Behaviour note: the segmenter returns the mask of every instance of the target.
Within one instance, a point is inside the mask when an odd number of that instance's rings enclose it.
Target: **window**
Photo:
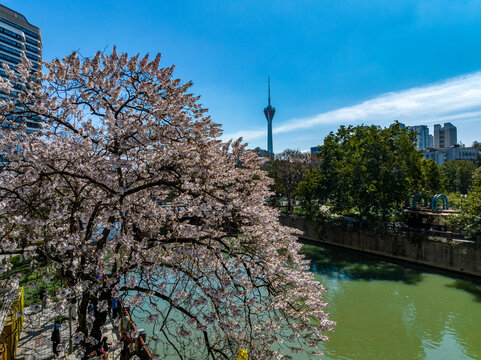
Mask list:
[[[25,34],[36,39],[40,38],[38,34],[24,28],[21,30],[23,30]]]
[[[8,64],[6,64],[9,68],[15,70],[16,72],[16,67],[12,65]],[[0,69],[3,69],[3,64],[4,63],[0,62]]]
[[[29,53],[26,53],[27,58],[32,59],[30,60],[38,61],[38,57]]]
[[[26,42],[35,46],[39,47],[39,46],[38,42],[27,37],[26,40]]]
[[[21,44],[8,38],[1,36],[0,37],[0,41],[7,44],[14,46],[18,48],[21,48]]]
[[[4,51],[9,52],[11,54],[18,56],[20,56],[20,52],[16,50],[10,48],[4,45],[1,45],[0,43],[0,49]]]
[[[5,54],[0,53],[0,59],[2,59],[13,63],[16,64],[20,63],[20,60],[12,57]]]
[[[25,46],[27,50],[36,54],[39,54],[39,50],[38,49],[33,47],[29,45],[27,45]]]
[[[23,40],[22,36],[18,34],[6,29],[2,27],[0,27],[0,33],[2,33],[19,40]]]

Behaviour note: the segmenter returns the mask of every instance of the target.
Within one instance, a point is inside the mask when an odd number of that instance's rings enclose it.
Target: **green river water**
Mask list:
[[[328,290],[325,296],[330,305],[329,311],[331,318],[337,322],[336,330],[331,336],[331,341],[323,346],[324,359],[350,359],[354,360],[373,359],[481,359],[481,283],[474,280],[428,270],[427,268],[393,263],[380,258],[334,248],[304,244],[303,251],[312,261],[312,268],[317,280],[321,281]]]
[[[312,260],[312,269],[317,280],[322,282],[328,290],[324,297],[330,305],[328,310],[333,320],[337,322],[335,332],[330,333],[331,341],[324,344],[321,349],[324,353],[323,359],[330,360],[424,359],[435,360],[448,360],[481,359],[481,282],[470,278],[464,278],[448,273],[441,273],[425,267],[419,267],[404,263],[396,263],[377,257],[336,248],[317,245],[304,244],[303,253]],[[149,332],[150,325],[140,321],[139,328],[144,328]],[[306,355],[296,354],[294,358],[298,360],[308,359]]]

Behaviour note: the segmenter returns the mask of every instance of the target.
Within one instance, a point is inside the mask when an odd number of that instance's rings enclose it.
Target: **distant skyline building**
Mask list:
[[[415,126],[411,127],[412,130],[416,132],[416,136],[417,148],[419,150],[428,148],[433,146],[431,145],[430,147],[430,137],[429,130],[428,126],[424,125],[417,125],[419,126]]]
[[[27,58],[33,63],[33,68],[39,69],[42,53],[42,42],[40,29],[28,22],[25,16],[0,4],[0,76],[5,77],[5,73],[1,67],[4,63],[10,66],[8,67],[15,68],[21,61],[21,54],[24,53]],[[32,119],[27,119],[27,131],[36,131],[39,127],[38,123]]]
[[[270,77],[268,77],[268,105],[264,110],[264,112],[266,119],[268,123],[267,146],[267,151],[271,154],[273,154],[273,148],[272,127],[272,122],[275,112],[275,108],[271,106],[270,91]]]
[[[443,149],[423,149],[423,155],[425,159],[432,159],[440,166],[449,161],[458,160],[477,161],[481,155],[481,151],[479,149],[472,147],[465,147],[457,145],[451,147]]]
[[[443,149],[451,147],[457,145],[457,128],[453,124],[449,123],[444,123],[443,127],[439,124],[434,124],[434,148]]]

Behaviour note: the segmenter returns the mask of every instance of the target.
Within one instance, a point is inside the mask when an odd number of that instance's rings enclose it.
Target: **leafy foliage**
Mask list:
[[[451,225],[467,232],[468,235],[474,238],[477,235],[481,235],[481,187],[476,187],[471,191],[460,201],[458,207],[460,212],[456,215],[451,217],[449,220]]]
[[[459,209],[459,213],[455,216],[450,217],[450,224],[467,232],[473,238],[478,235],[481,235],[481,167],[479,167],[473,171],[472,181],[470,190],[466,195],[458,194],[456,203],[455,204],[456,208]]]
[[[12,266],[10,270],[3,272],[0,276],[0,280],[5,280],[16,277],[19,277],[19,286],[24,287],[24,306],[29,306],[33,304],[41,304],[41,289],[45,288],[50,297],[54,299],[56,292],[57,294],[61,287],[61,275],[56,271],[49,269],[44,258],[39,258],[32,268],[32,261],[24,259],[22,260],[20,255],[15,255],[9,260]]]
[[[474,171],[473,176],[472,186],[474,189],[479,188],[481,188],[481,166]]]
[[[273,199],[277,203],[281,197],[285,197],[287,200],[287,212],[291,212],[293,209],[293,200],[296,188],[310,170],[314,167],[315,159],[309,154],[300,153],[300,151],[287,149],[281,153],[276,155],[273,160],[266,165],[266,169],[269,175],[274,181],[272,188],[275,194]]]
[[[388,128],[383,128],[375,126],[341,126],[336,133],[331,132],[324,140],[324,144],[320,148],[321,165],[307,175],[305,180],[298,186],[298,193],[303,199],[304,206],[311,212],[323,204],[328,204],[336,213],[349,213],[376,219],[385,219],[405,200],[405,196],[410,192],[422,189],[433,190],[439,186],[439,174],[435,171],[436,167],[431,162],[425,162],[415,147],[415,134],[397,123]]]
[[[421,170],[422,168],[422,176],[421,191],[433,196],[443,191],[443,179],[440,168],[433,159],[422,159]]]
[[[467,194],[471,186],[473,179],[474,172],[476,168],[473,162],[464,160],[452,160],[444,163],[441,167],[441,171],[444,183],[444,187],[447,192],[459,192],[462,194]]]

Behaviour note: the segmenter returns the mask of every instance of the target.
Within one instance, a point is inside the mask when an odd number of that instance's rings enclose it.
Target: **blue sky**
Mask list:
[[[194,91],[209,110],[214,121],[223,124],[224,138],[243,136],[251,148],[258,146],[266,148],[266,122],[262,110],[267,104],[267,77],[271,76],[272,104],[277,110],[273,123],[275,153],[290,148],[302,150],[321,143],[325,135],[344,124],[371,124],[388,125],[396,119],[409,125],[422,124],[430,125],[451,121],[458,129],[458,140],[468,145],[481,138],[481,1],[365,0],[360,1],[282,0],[229,0],[207,1],[179,0],[136,1],[120,0],[115,1],[3,0],[2,4],[25,15],[31,23],[41,28],[45,60],[62,57],[77,49],[85,57],[116,45],[119,51],[131,54],[163,53],[163,65],[176,64],[176,77],[194,82]]]

